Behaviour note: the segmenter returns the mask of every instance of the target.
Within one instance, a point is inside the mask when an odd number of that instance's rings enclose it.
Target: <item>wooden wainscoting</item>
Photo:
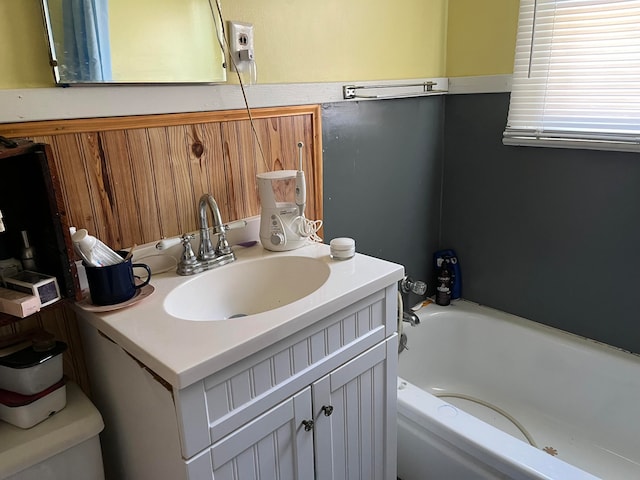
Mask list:
[[[298,141],[304,141],[304,167],[307,183],[307,218],[322,219],[322,155],[320,106],[311,106],[252,109],[252,123],[246,110],[242,110],[0,124],[0,135],[10,138],[25,138],[50,145],[62,192],[63,207],[69,224],[87,230],[115,249],[147,243],[197,230],[197,201],[203,193],[213,193],[225,222],[257,215],[261,212],[255,175],[268,170],[298,169]],[[0,339],[37,327],[43,327],[70,345],[69,354],[65,356],[65,373],[88,391],[82,346],[79,340],[76,316],[68,306],[48,311],[0,328]]]
[[[297,141],[304,141],[304,165],[308,190],[307,217],[314,219],[322,219],[322,157],[320,108],[316,106],[308,106],[257,109],[252,111],[254,133],[247,112],[242,110],[177,114],[19,123],[0,125],[0,135],[11,138],[22,137],[51,145],[61,181],[66,211],[70,223],[78,228],[85,228],[115,249],[141,244],[197,230],[197,201],[202,193],[213,193],[225,222],[259,214],[259,200],[255,177],[257,173],[272,170],[297,169],[298,157]]]

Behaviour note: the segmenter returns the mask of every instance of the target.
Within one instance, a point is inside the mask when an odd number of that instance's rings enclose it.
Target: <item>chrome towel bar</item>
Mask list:
[[[427,81],[427,82],[407,84],[366,85],[343,85],[343,98],[348,99],[363,98],[361,99],[392,98],[402,96],[420,96],[446,92],[448,90],[438,90],[433,88],[437,86],[437,82]],[[404,93],[395,93],[387,95],[377,95],[361,94],[357,93],[357,90],[368,89],[383,89],[400,89],[409,88],[414,89],[419,88],[420,90]]]

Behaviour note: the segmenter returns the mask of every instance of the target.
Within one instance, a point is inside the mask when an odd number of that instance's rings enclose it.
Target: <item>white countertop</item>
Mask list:
[[[403,275],[403,266],[360,254],[346,261],[332,260],[329,255],[329,245],[315,243],[289,252],[269,252],[259,244],[252,247],[235,249],[238,263],[271,256],[306,256],[325,262],[330,268],[329,278],[320,288],[303,298],[287,305],[262,313],[234,319],[205,321],[184,320],[167,314],[163,306],[166,295],[180,285],[196,277],[223,271],[227,266],[191,276],[178,276],[173,268],[167,272],[153,275],[151,283],[155,290],[151,296],[129,307],[105,313],[88,312],[76,306],[81,321],[87,321],[168,382],[176,389],[183,388],[212,374],[290,335],[367,296],[400,280]],[[138,253],[133,258],[145,256]]]

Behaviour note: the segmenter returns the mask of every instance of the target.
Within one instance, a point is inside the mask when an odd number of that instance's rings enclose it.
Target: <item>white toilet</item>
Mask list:
[[[76,384],[67,381],[67,403],[64,409],[37,425],[29,429],[22,429],[0,421],[0,480],[104,480],[104,476],[99,436],[104,426],[101,415]]]

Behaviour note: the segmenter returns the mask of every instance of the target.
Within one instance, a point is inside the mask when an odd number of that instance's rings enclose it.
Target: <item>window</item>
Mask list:
[[[510,108],[503,140],[506,145],[526,145],[632,151],[640,151],[640,0],[521,0]]]

